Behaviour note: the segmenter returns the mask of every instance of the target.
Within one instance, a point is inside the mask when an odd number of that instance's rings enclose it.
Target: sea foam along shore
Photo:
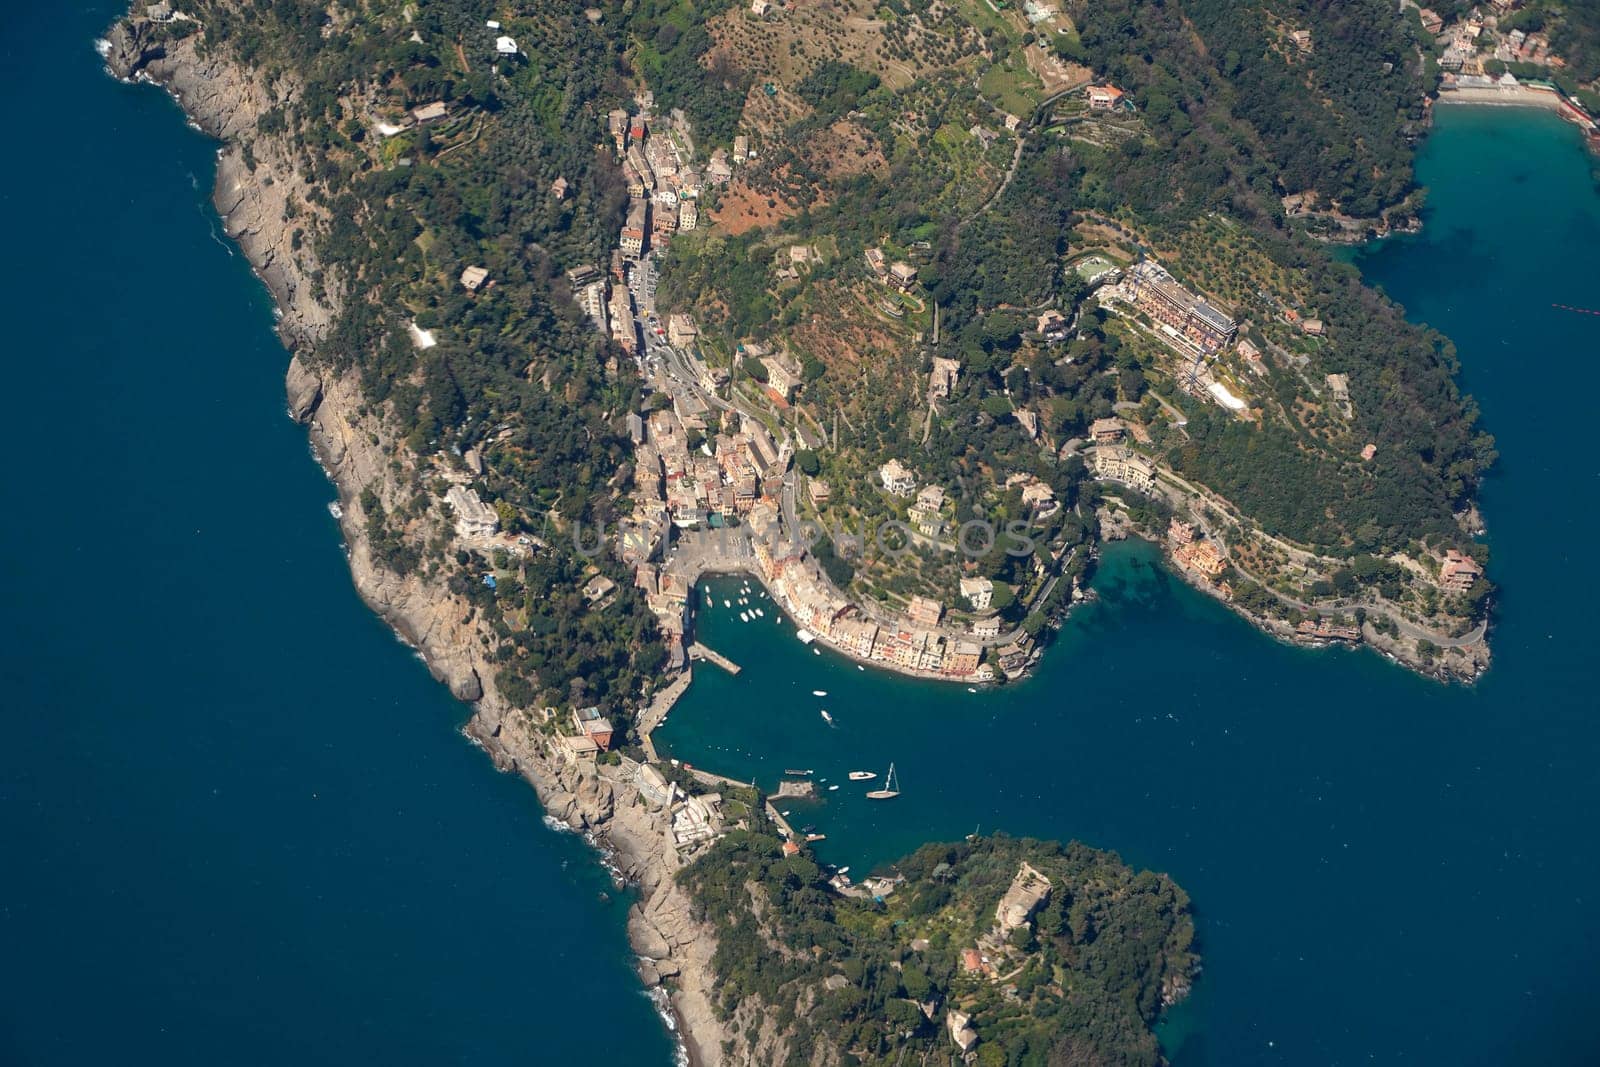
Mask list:
[[[475,709],[465,731],[503,771],[516,771],[532,784],[548,814],[575,830],[586,831],[640,896],[629,912],[628,933],[644,984],[675,1016],[682,1061],[707,1065],[724,1062],[724,1028],[712,1008],[714,933],[709,925],[695,920],[690,901],[674,877],[680,865],[665,815],[646,804],[626,769],[567,762],[495,691],[476,623],[468,606],[439,584],[386,572],[372,559],[358,493],[371,484],[384,499],[404,476],[393,474],[390,461],[412,462],[375,415],[365,412],[359,382],[351,376],[322,375],[302,358],[329,329],[340,309],[339,293],[316,297],[309,278],[320,267],[312,239],[291,251],[287,202],[315,203],[288,147],[256,133],[256,118],[296,94],[281,78],[275,97],[242,68],[217,54],[197,55],[194,36],[175,42],[158,42],[149,21],[135,14],[113,26],[96,46],[115,78],[154,82],[171,93],[193,125],[221,141],[213,200],[228,236],[237,242],[279,309],[278,333],[293,355],[286,376],[290,415],[308,426],[313,445],[337,491],[352,575],[363,600],[424,656],[430,672]],[[249,137],[254,167],[245,165],[244,138]]]

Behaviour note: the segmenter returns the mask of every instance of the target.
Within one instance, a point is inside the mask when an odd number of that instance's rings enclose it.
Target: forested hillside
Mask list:
[[[398,506],[368,508],[366,518],[375,550],[390,568],[444,577],[492,620],[501,637],[499,690],[523,706],[585,699],[624,717],[662,661],[652,619],[618,567],[619,601],[605,617],[587,611],[580,590],[587,564],[570,553],[572,524],[613,519],[616,479],[629,454],[619,433],[622,415],[639,404],[636,376],[606,373],[611,345],[581,316],[562,273],[569,267],[606,264],[626,192],[610,159],[595,151],[607,109],[628,99],[619,41],[573,8],[547,4],[504,22],[519,44],[519,55],[497,55],[490,6],[463,0],[328,7],[310,0],[194,0],[181,5],[194,18],[157,27],[162,37],[196,37],[200,52],[235,59],[257,72],[281,102],[258,123],[257,138],[286,141],[317,188],[299,214],[293,247],[313,241],[324,269],[313,282],[339,299],[344,312],[310,359],[337,372],[357,374],[369,402],[416,457],[458,467],[469,448],[484,454],[487,468],[473,485],[499,513],[505,529],[543,538],[551,549],[518,567],[439,544],[420,545],[407,531],[442,512],[441,483],[419,476]],[[492,283],[474,295],[457,280],[467,265],[484,266]],[[409,111],[438,102],[447,106],[444,120],[413,124]],[[423,349],[410,334],[413,323],[437,341]],[[561,199],[550,192],[558,177],[572,190]],[[384,122],[406,127],[390,136],[377,129]],[[498,571],[497,587],[481,579]]]
[[[1316,191],[1351,215],[1371,218],[1412,193],[1411,144],[1423,117],[1423,63],[1411,27],[1386,0],[1194,0],[1160,5],[1133,0],[1108,0],[1083,5],[1082,39],[1092,65],[1132,92],[1156,135],[1183,165],[1177,173],[1180,193],[1196,202],[1248,212],[1270,212],[1278,194]],[[1309,34],[1309,51],[1302,50],[1291,37],[1296,30]],[[1150,207],[1162,206],[1158,194],[1146,189],[1140,199]]]
[[[765,1063],[814,1063],[816,1051],[862,1064],[907,1064],[952,1048],[951,1012],[967,1017],[981,1063],[1038,1065],[1068,1063],[1153,1067],[1165,1062],[1150,1027],[1169,1005],[1183,998],[1199,965],[1187,895],[1164,875],[1133,871],[1115,855],[1086,847],[997,837],[926,846],[886,870],[893,886],[882,903],[868,895],[841,896],[826,885],[828,876],[808,854],[782,855],[781,840],[763,819],[747,830],[734,831],[681,875],[699,910],[717,929],[716,969],[721,993],[719,1008],[760,1040]],[[1025,922],[997,936],[997,906],[1026,863],[1050,882],[1048,893]]]
[[[1085,433],[1093,421],[1147,400],[1149,386],[1182,409],[1188,430],[1157,437],[1167,461],[1237,504],[1270,531],[1341,556],[1461,538],[1458,520],[1495,452],[1454,381],[1454,356],[1446,339],[1412,324],[1286,218],[1282,200],[1294,194],[1332,214],[1403,224],[1419,203],[1410,161],[1424,119],[1428,72],[1415,18],[1383,0],[1108,1],[1065,6],[1075,23],[1050,39],[962,6],[950,11],[907,2],[887,20],[878,52],[848,34],[826,39],[813,57],[798,40],[790,46],[791,79],[771,109],[753,92],[740,121],[762,146],[740,181],[778,206],[779,219],[766,227],[674,243],[663,275],[666,300],[702,315],[722,344],[775,343],[826,369],[806,384],[801,406],[820,420],[842,413],[845,444],[821,466],[834,483],[855,479],[888,456],[911,456],[928,480],[962,486],[961,518],[984,512],[983,471],[1033,470],[1070,500],[1082,467],[1037,462],[1041,447],[1009,415],[1034,411],[1051,447]],[[1170,262],[1283,353],[1253,371],[1219,354],[1265,417],[1243,420],[1175,388],[1173,361],[1097,313],[1080,314],[1064,359],[1033,331],[1040,310],[1083,311],[1089,287],[1065,262],[1100,247]],[[1088,76],[1121,86],[1131,105],[1115,115],[1084,112],[1080,94],[1033,89],[1016,99],[1034,108],[1003,123],[991,71],[1044,47]],[[917,265],[921,289],[940,309],[936,344],[929,314],[889,322],[860,285],[862,251],[877,244]],[[782,42],[797,28],[729,12],[717,26],[705,62],[746,65],[746,32]],[[967,19],[982,50],[935,52],[910,81],[894,42],[919,31],[967,42],[948,22]],[[773,261],[793,241],[820,241],[837,253],[799,279],[779,280]],[[958,360],[962,376],[926,425],[921,383],[934,359]],[[1347,414],[1329,411],[1326,376],[1347,376],[1353,397]],[[844,167],[829,151],[847,129],[863,163]],[[1305,315],[1326,327],[1315,342],[1282,325]]]

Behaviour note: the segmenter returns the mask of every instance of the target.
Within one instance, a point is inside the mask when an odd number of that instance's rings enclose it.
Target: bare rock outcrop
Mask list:
[[[286,378],[286,389],[290,415],[296,422],[307,423],[322,397],[322,382],[320,377],[306,368],[301,358],[297,355],[291,358]]]

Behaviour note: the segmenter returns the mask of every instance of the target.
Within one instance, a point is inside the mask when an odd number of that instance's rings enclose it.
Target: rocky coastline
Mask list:
[[[296,241],[292,205],[303,214],[316,201],[288,143],[258,133],[256,119],[293,98],[296,90],[281,78],[270,91],[245,68],[196,48],[198,35],[163,41],[150,21],[133,15],[108,30],[103,52],[112,75],[161,86],[171,94],[194,125],[220,142],[213,202],[225,227],[271,294],[280,315],[278,333],[292,355],[285,375],[288,411],[306,429],[318,459],[337,490],[352,579],[363,600],[423,657],[432,675],[474,708],[464,732],[504,771],[518,773],[533,786],[548,815],[595,841],[639,896],[629,913],[628,930],[644,988],[664,991],[689,1063],[746,1062],[770,1047],[774,1035],[749,1004],[726,1026],[715,1011],[714,928],[696,917],[692,902],[675,877],[681,865],[667,817],[643,800],[626,763],[620,767],[574,762],[562,754],[495,690],[485,638],[489,633],[466,600],[415,574],[401,577],[377,564],[368,541],[361,492],[372,487],[386,503],[405,477],[393,465],[411,462],[364,401],[358,378],[317,368],[309,355],[338,316],[343,294],[323,290],[314,240]],[[1232,605],[1265,632],[1290,641],[1297,639]],[[896,669],[890,664],[862,659],[870,667]]]
[[[308,356],[339,311],[339,294],[320,292],[312,277],[320,267],[310,240],[294,245],[288,203],[307,204],[310,185],[298,171],[287,144],[255,134],[257,117],[294,96],[292,87],[270,93],[244,68],[194,48],[195,36],[161,42],[149,21],[134,15],[111,27],[102,46],[109,71],[119,79],[152,83],[168,90],[194,125],[221,142],[213,201],[226,229],[268,289],[280,313],[279,335],[292,355],[285,378],[289,415],[307,427],[315,454],[337,490],[352,579],[363,600],[423,657],[431,674],[474,710],[464,732],[488,754],[498,769],[519,774],[533,786],[548,815],[593,840],[639,897],[629,913],[628,932],[645,989],[665,991],[685,1058],[694,1065],[724,1063],[725,1030],[712,1005],[714,930],[695,918],[691,901],[674,876],[681,865],[666,816],[646,804],[624,767],[604,767],[568,761],[495,691],[482,637],[486,631],[466,601],[415,575],[402,578],[376,564],[368,543],[359,495],[370,486],[383,498],[396,477],[391,465],[404,451],[386,437],[381,420],[364,405],[359,380],[312,367]]]

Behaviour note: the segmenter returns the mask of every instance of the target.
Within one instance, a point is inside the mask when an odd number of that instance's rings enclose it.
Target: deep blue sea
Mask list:
[[[263,289],[220,235],[208,198],[215,152],[161,92],[108,79],[91,45],[120,9],[102,3],[9,5],[0,36],[4,97],[29,103],[0,171],[6,254],[0,261],[0,350],[10,439],[0,560],[0,1065],[671,1063],[671,1039],[633,976],[623,926],[626,904],[581,840],[545,829],[532,789],[501,774],[457,732],[466,712],[356,598],[328,506],[334,494],[284,410],[282,350]]]
[[[1194,899],[1206,969],[1194,997],[1162,1030],[1178,1067],[1258,1065],[1588,1065],[1600,1062],[1592,999],[1600,961],[1600,719],[1595,648],[1600,586],[1592,551],[1600,519],[1600,464],[1592,434],[1600,377],[1600,317],[1554,308],[1554,303],[1600,310],[1600,195],[1575,130],[1542,111],[1443,108],[1418,165],[1432,192],[1425,231],[1354,257],[1369,278],[1458,342],[1465,386],[1476,395],[1504,457],[1482,496],[1501,594],[1493,639],[1496,664],[1475,688],[1445,687],[1404,672],[1369,652],[1309,652],[1276,644],[1164,572],[1148,545],[1111,545],[1095,584],[1103,599],[1074,612],[1034,679],[994,693],[887,677],[805,649],[773,614],[745,623],[721,603],[738,583],[718,585],[698,627],[701,638],[745,668],[736,679],[706,667],[656,738],[661,749],[709,769],[773,784],[786,768],[812,768],[842,788],[813,805],[789,804],[794,820],[828,834],[819,855],[861,873],[929,841],[983,830],[1079,839],[1172,874]],[[883,770],[894,760],[904,792],[892,803],[866,802],[844,776],[851,769]]]
[[[13,130],[0,193],[8,224],[0,313],[13,446],[0,554],[0,1064],[670,1063],[671,1041],[631,975],[620,897],[580,840],[544,829],[531,789],[499,774],[457,732],[465,713],[356,598],[326,504],[333,494],[283,410],[283,365],[265,293],[220,235],[208,201],[214,150],[159,92],[109,81],[90,45],[118,9],[105,3],[16,8],[0,36],[0,85],[36,109]],[[809,766],[831,779],[896,760],[905,795],[871,808],[846,786],[802,818],[828,833],[823,858],[866,866],[975,828],[1078,838],[1172,873],[1194,896],[1207,964],[1197,995],[1163,1032],[1180,1067],[1269,1064],[1586,1064],[1600,1062],[1591,1002],[1600,956],[1600,851],[1594,826],[1600,759],[1593,630],[1600,585],[1589,552],[1600,518],[1600,467],[1588,429],[1600,381],[1600,320],[1550,306],[1600,307],[1600,196],[1573,131],[1541,113],[1444,110],[1420,166],[1433,191],[1427,231],[1357,258],[1367,275],[1459,342],[1464,373],[1505,456],[1483,496],[1501,595],[1492,672],[1474,689],[1438,687],[1364,654],[1317,654],[1277,646],[1165,575],[1146,548],[1115,546],[1097,584],[1103,599],[1074,615],[1034,680],[998,693],[974,694],[875,675],[803,650],[771,613],[758,625],[712,609],[701,633],[747,668],[736,680],[707,668],[659,736],[664,748],[715,769],[774,781],[784,766]]]

